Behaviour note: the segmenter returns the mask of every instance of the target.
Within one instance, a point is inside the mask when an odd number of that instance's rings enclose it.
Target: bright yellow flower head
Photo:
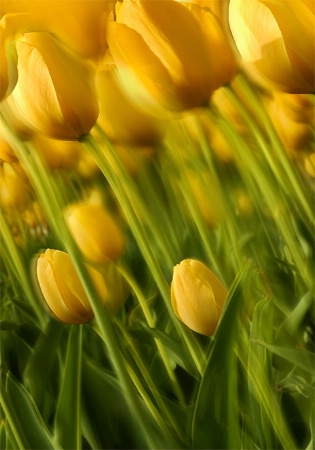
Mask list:
[[[38,284],[45,301],[56,318],[61,321],[70,324],[84,323],[93,319],[94,315],[86,293],[80,280],[70,256],[66,253],[58,250],[46,249],[46,251],[38,257],[36,265],[36,275]],[[116,313],[123,305],[127,299],[131,289],[124,283],[115,267],[106,267],[104,274],[92,267],[87,265],[87,269],[95,288],[99,300],[108,310],[112,314]]]
[[[120,72],[136,78],[154,100],[167,109],[180,110],[199,106],[207,101],[213,88],[213,81],[212,77],[214,60],[210,57],[205,36],[197,19],[191,11],[180,3],[170,0],[161,1],[143,0],[126,0],[121,3],[117,1],[115,14],[111,18],[108,25],[108,43],[111,54]]]
[[[307,0],[230,0],[229,7],[229,22],[232,34],[241,57],[244,70],[265,88],[272,90],[277,90],[292,93],[310,93],[315,91],[315,5],[313,1]]]
[[[126,93],[119,79],[116,68],[112,67],[97,72],[96,77],[96,85],[100,108],[99,123],[107,135],[114,143],[141,146],[154,144],[160,140],[162,136],[162,126],[161,121],[147,113],[136,104]]]
[[[77,0],[73,1],[55,0],[1,0],[0,12],[0,16],[11,14],[11,28],[14,33],[32,31],[46,31],[53,34],[65,44],[83,57],[96,57],[102,55],[107,47],[105,37],[106,19],[109,13],[114,7],[116,1],[108,0]]]
[[[108,261],[117,259],[124,252],[125,242],[123,233],[109,212],[101,205],[85,203],[78,203],[68,207],[65,212],[65,218],[72,234],[79,248],[83,254],[89,261],[100,264]]]
[[[90,321],[94,316],[86,294],[84,289],[69,255],[61,251],[48,249],[37,259],[36,274],[40,289],[46,302],[53,313],[60,321],[71,324],[78,323],[84,323]],[[105,300],[107,296],[107,291],[105,283],[100,274],[94,268],[89,268],[90,274],[101,299]]]
[[[223,306],[227,297],[227,290],[213,273],[202,262],[192,259],[186,259],[174,267],[173,278],[171,286],[171,296],[173,309],[178,318],[186,325],[194,331],[209,336],[213,335],[221,315]]]
[[[18,81],[11,95],[15,105],[26,124],[38,132],[55,139],[74,140],[89,132],[96,122],[98,114],[98,106],[95,96],[90,69],[82,60],[68,50],[50,34],[45,32],[33,32],[25,34],[18,39],[16,43],[18,58]]]

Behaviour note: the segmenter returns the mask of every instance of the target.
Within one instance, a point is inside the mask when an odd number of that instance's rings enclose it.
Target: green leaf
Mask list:
[[[256,343],[264,347],[273,353],[277,355],[308,373],[314,376],[314,371],[315,365],[314,367],[315,356],[312,352],[302,349],[301,350],[285,345],[269,343],[261,341],[256,341]]]
[[[193,448],[219,449],[240,448],[241,441],[238,411],[237,372],[237,358],[234,351],[237,338],[238,324],[242,313],[245,299],[242,290],[242,285],[248,273],[248,265],[246,265],[232,286],[224,313],[214,338],[214,342],[209,355],[198,393],[195,407],[192,432],[193,442]]]
[[[70,329],[68,340],[67,352],[64,370],[62,376],[62,385],[58,400],[57,409],[55,417],[54,429],[56,437],[64,449],[74,449],[79,450],[81,447],[81,433],[80,426],[81,416],[80,412],[81,406],[81,380],[82,338],[82,326],[74,325]]]
[[[30,392],[39,408],[43,413],[43,417],[45,417],[44,411],[47,411],[47,416],[50,417],[52,413],[51,409],[52,407],[51,403],[55,401],[55,397],[57,393],[59,371],[58,358],[58,354],[62,348],[60,344],[63,336],[68,327],[54,320],[50,320],[46,329],[39,338],[34,348],[33,353],[30,358],[25,373],[25,379],[29,388]]]
[[[15,380],[12,374],[0,370],[0,394],[1,404],[6,416],[6,420],[18,445],[19,449],[58,449],[62,448],[56,442],[48,431],[44,422],[32,398],[23,386]]]

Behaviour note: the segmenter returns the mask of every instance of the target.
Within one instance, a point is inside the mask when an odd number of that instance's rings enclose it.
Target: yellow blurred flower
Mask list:
[[[98,107],[92,83],[92,74],[90,69],[83,61],[60,44],[51,34],[44,32],[34,32],[25,34],[17,40],[16,45],[18,56],[18,81],[11,95],[17,108],[28,126],[45,135],[56,139],[73,140],[79,139],[83,135],[89,132],[96,122],[98,114]]]
[[[1,0],[0,13],[0,17],[10,15],[10,27],[12,32],[16,33],[30,31],[46,31],[51,33],[83,57],[96,57],[103,54],[107,46],[105,38],[106,23],[106,19],[109,13],[114,7],[116,1],[106,0],[95,0],[91,1],[83,0],[68,1],[58,0]]]
[[[77,203],[66,208],[65,213],[65,218],[71,232],[78,246],[85,258],[94,263],[99,264],[105,263],[109,260],[115,260],[123,253],[125,246],[125,241],[123,233],[112,216],[105,208],[100,205],[88,203]]]
[[[237,60],[231,44],[225,32],[222,19],[222,6],[216,4],[218,3],[222,4],[222,2],[211,2],[208,6],[206,2],[201,2],[195,1],[194,4],[188,3],[182,3],[190,9],[197,19],[201,29],[204,35],[210,58],[216,64],[212,63],[212,72],[211,76],[212,82],[212,90],[217,89],[223,85],[229,83],[235,75],[237,70]]]
[[[37,151],[41,156],[50,169],[70,169],[75,167],[77,163],[82,151],[81,144],[75,141],[64,141],[48,138],[44,136],[40,135],[36,135],[31,141],[35,147]]]
[[[0,204],[2,208],[9,209],[21,209],[25,207],[29,200],[31,191],[30,186],[23,170],[19,163],[11,163],[13,164],[7,163],[0,164]]]
[[[210,336],[214,334],[216,328],[228,293],[226,289],[217,277],[213,273],[210,269],[201,262],[193,259],[186,259],[174,267],[171,291],[172,307],[177,317],[192,330],[204,335]]]
[[[161,1],[141,0],[126,0],[116,4],[115,14],[110,15],[107,38],[110,51],[118,70],[127,80],[134,79],[138,80],[150,98],[167,109],[180,110],[195,107],[206,103],[213,88],[213,67],[215,62],[209,53],[206,38],[195,15],[180,3],[170,0]]]
[[[214,182],[212,181],[210,173],[207,173],[192,171],[187,172],[187,181],[198,207],[202,217],[208,226],[215,227],[225,216],[225,211],[222,198]]]
[[[0,137],[0,163],[2,162],[6,162],[10,163],[17,162],[18,160],[13,150],[6,140],[1,136]]]
[[[230,28],[240,55],[243,67],[256,81],[269,90],[278,90],[290,93],[310,93],[315,91],[314,77],[315,61],[315,3],[308,0],[229,0],[229,20]]]
[[[308,122],[296,121],[288,111],[288,110],[280,100],[279,102],[279,96],[271,99],[267,104],[268,108],[267,108],[274,126],[286,150],[293,156],[296,151],[306,150],[309,146],[313,146],[314,142],[314,132]]]
[[[159,141],[162,137],[162,125],[161,121],[147,113],[136,104],[127,94],[124,90],[118,76],[117,70],[113,67],[96,72],[96,85],[100,109],[99,123],[109,138],[115,143],[140,146],[144,146],[153,144]]]

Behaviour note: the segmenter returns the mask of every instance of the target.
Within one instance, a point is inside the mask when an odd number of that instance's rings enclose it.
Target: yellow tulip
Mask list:
[[[186,3],[182,3],[188,7],[195,16],[205,37],[206,44],[208,48],[209,56],[211,60],[215,60],[215,64],[212,64],[212,89],[214,90],[231,81],[235,75],[237,70],[237,61],[231,44],[225,32],[222,17],[221,18],[222,13],[219,9],[222,5],[217,5],[211,1],[208,7],[206,1],[200,4],[197,2],[193,2],[196,4]]]
[[[314,79],[315,59],[315,11],[314,2],[307,0],[229,0],[229,23],[232,34],[241,57],[242,64],[245,71],[264,87],[270,90],[282,91],[290,93],[310,93],[315,91]]]
[[[192,259],[186,259],[174,267],[173,278],[171,286],[171,296],[173,309],[177,317],[192,330],[198,333],[209,336],[213,335],[218,324],[227,295],[227,290],[220,281],[209,268],[199,261]]]
[[[97,204],[81,203],[69,206],[65,211],[65,218],[71,232],[79,248],[86,259],[97,264],[101,264],[110,260],[115,260],[123,253],[125,245],[124,235],[116,222],[108,211],[103,207]]]
[[[56,139],[75,140],[88,133],[95,123],[98,115],[98,107],[92,83],[92,74],[89,67],[80,59],[60,44],[51,34],[43,32],[34,32],[25,34],[18,39],[16,43],[18,58],[18,81],[11,95],[15,104],[26,124],[38,132]]]
[[[213,67],[215,62],[209,53],[206,38],[195,15],[180,3],[170,0],[161,1],[141,0],[126,0],[116,4],[115,14],[110,15],[107,38],[110,51],[116,65],[121,74],[128,80],[138,80],[150,99],[165,108],[173,110],[181,110],[199,106],[207,102],[214,85],[213,80]]]
[[[75,324],[88,322],[93,319],[94,315],[86,293],[70,257],[67,253],[58,250],[46,249],[46,251],[39,256],[36,263],[36,276],[39,287],[45,301],[56,318],[64,323]],[[92,282],[98,295],[99,300],[108,310],[112,314],[116,313],[123,305],[129,296],[130,289],[126,284],[115,267],[107,267],[103,274],[93,267],[86,265],[87,269]]]
[[[125,92],[120,82],[115,68],[109,68],[106,70],[98,71],[96,75],[96,85],[100,108],[100,114],[98,122],[108,136],[114,143],[143,146],[153,144],[159,141],[162,137],[162,124],[158,119],[148,114],[142,109],[139,108]]]
[[[80,0],[73,1],[53,0],[1,0],[0,15],[2,16],[11,14],[11,28],[14,32],[39,31],[46,31],[51,33],[83,57],[97,57],[104,53],[107,46],[106,41],[104,37],[105,33],[106,19],[109,13],[114,7],[116,1],[92,0],[94,1]]]
[[[89,322],[94,316],[94,315],[85,291],[73,264],[70,257],[67,253],[56,250],[48,249],[37,258],[36,271],[37,278],[40,289],[47,304],[57,319],[63,322],[71,324]],[[105,282],[101,274],[89,266],[88,270],[99,296],[101,301],[105,303],[107,296],[107,290]]]
[[[307,122],[298,121],[294,120],[290,114],[288,114],[288,109],[284,107],[283,103],[276,96],[267,103],[270,116],[273,124],[286,150],[293,156],[294,152],[304,150],[308,147],[314,145],[314,138],[313,131],[309,123]]]

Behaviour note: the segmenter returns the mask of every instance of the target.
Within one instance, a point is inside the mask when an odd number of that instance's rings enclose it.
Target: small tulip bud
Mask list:
[[[69,228],[79,248],[86,259],[94,263],[99,264],[105,263],[109,260],[115,260],[123,253],[125,244],[123,233],[109,212],[103,207],[99,205],[86,203],[79,203],[68,207],[65,211],[65,218]]]
[[[70,257],[67,253],[56,250],[48,249],[37,258],[36,270],[37,280],[45,301],[56,318],[65,323],[74,324],[89,322],[94,316],[92,309],[85,291]],[[102,274],[92,267],[87,266],[88,271],[92,281],[99,296],[99,300],[107,307],[110,313],[115,313],[122,305],[127,298],[119,295],[118,299],[113,295],[109,296],[106,282]]]
[[[16,45],[18,57],[18,81],[11,95],[14,102],[25,122],[31,128],[51,138],[67,140],[76,140],[89,132],[96,122],[98,114],[98,107],[92,83],[90,68],[76,55],[72,53],[50,34],[45,32],[33,32],[22,35],[17,41]]]
[[[229,23],[232,34],[240,55],[243,68],[264,88],[291,93],[312,93],[315,89],[314,77],[315,61],[315,12],[314,3],[306,0],[229,0]]]
[[[186,259],[174,267],[172,284],[171,285],[171,297],[173,310],[179,319],[192,330],[204,335],[211,336],[214,334],[216,328],[222,312],[223,306],[227,297],[227,290],[214,274],[202,262],[192,259]]]

